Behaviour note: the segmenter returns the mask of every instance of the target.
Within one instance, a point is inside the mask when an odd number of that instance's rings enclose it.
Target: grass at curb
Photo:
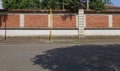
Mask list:
[[[79,38],[77,37],[79,36],[53,36],[53,44],[55,43],[59,43],[72,44],[76,43],[75,44],[77,43],[78,44],[83,43],[81,44],[92,43],[115,43],[120,44],[120,36],[86,36]],[[41,41],[45,42],[50,43],[49,40],[49,36],[21,36],[23,37],[19,36],[21,37],[6,37],[6,40],[5,37],[0,37],[0,41],[5,40],[10,41],[14,40],[12,41],[16,40],[14,41],[19,40],[24,41],[25,40],[31,42],[29,41],[34,41],[39,42],[39,41],[43,42]]]

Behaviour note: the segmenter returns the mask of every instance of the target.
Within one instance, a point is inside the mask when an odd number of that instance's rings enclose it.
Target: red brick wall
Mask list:
[[[113,27],[120,27],[120,15],[116,16],[118,15],[113,15]]]
[[[25,20],[24,18],[25,22],[24,26],[27,28],[37,28],[44,27],[48,27],[48,15],[25,15]]]
[[[91,28],[104,28],[108,27],[108,16],[106,15],[86,15],[86,27]]]
[[[5,27],[6,26],[8,28],[16,28],[20,26],[20,19],[19,15],[0,15],[0,27]]]
[[[43,27],[48,28],[48,17],[47,13],[46,15],[35,14],[37,15],[33,14],[28,14],[24,16],[24,24],[25,28],[39,28]],[[86,17],[86,27],[89,28],[108,28],[108,24],[109,26],[108,21],[109,21],[108,19],[108,15],[98,14],[100,15],[92,14],[87,14]],[[53,15],[53,27],[56,28],[76,28],[76,16],[74,15]],[[20,15],[18,14],[11,14],[7,15],[0,15],[0,27],[5,27],[5,23],[6,25],[6,27],[11,28],[19,28],[20,26]],[[119,28],[120,26],[120,15],[113,15],[113,27],[115,27]]]
[[[69,28],[76,27],[76,16],[70,15],[67,16],[63,15],[54,15],[53,18],[53,27],[58,28]]]

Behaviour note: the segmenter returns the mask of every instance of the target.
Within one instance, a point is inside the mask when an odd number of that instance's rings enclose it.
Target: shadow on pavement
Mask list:
[[[74,46],[61,48],[58,48],[46,51],[45,54],[41,55],[36,55],[32,60],[34,64],[35,65],[39,65],[43,67],[45,69],[49,69],[51,71],[120,71],[120,45],[78,45]]]

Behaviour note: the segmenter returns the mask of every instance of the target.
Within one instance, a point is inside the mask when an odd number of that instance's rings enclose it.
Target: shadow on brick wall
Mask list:
[[[40,55],[36,55],[32,60],[34,64],[35,65],[39,65],[45,69],[47,69],[51,71],[120,71],[120,45],[75,45],[77,46],[73,46],[58,48],[46,51],[44,54]]]
[[[8,18],[8,15],[6,14],[0,14],[0,28],[4,29],[4,36],[2,37],[5,37],[1,40],[5,40],[6,38],[6,36],[7,24],[6,22]]]
[[[67,15],[66,13],[65,15],[61,16],[62,20],[66,21],[67,18],[71,18],[69,19],[72,20],[73,16],[76,16],[72,14]]]

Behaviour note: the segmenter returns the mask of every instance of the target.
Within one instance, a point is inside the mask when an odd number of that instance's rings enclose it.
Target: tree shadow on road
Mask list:
[[[62,48],[58,48],[46,51],[43,55],[36,55],[32,60],[34,64],[35,65],[39,65],[43,67],[45,69],[49,69],[51,71],[120,71],[120,45],[77,45],[75,46],[71,46]]]

